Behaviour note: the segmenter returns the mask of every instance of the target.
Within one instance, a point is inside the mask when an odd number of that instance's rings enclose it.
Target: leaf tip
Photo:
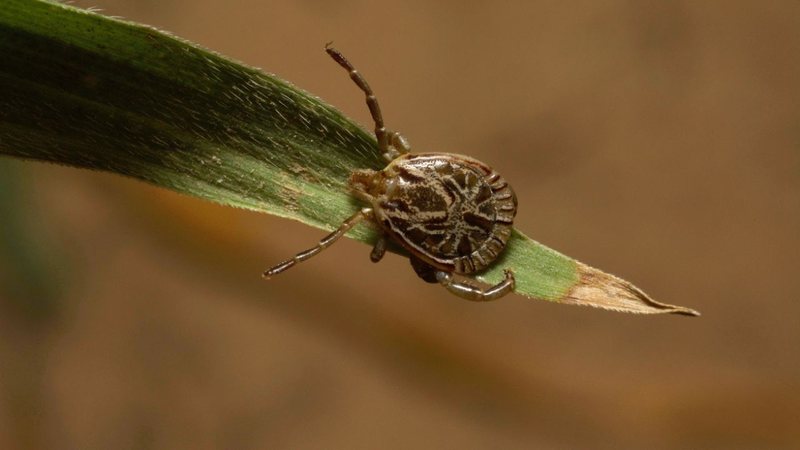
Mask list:
[[[560,302],[568,304],[584,305],[623,312],[642,314],[676,314],[690,316],[700,316],[699,312],[690,308],[658,302],[654,300],[640,289],[628,282],[617,277],[578,262],[578,281]]]

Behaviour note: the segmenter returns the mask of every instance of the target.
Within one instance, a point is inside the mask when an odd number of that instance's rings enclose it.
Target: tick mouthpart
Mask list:
[[[352,173],[348,181],[349,186],[354,193],[359,194],[364,194],[369,197],[376,197],[385,193],[386,187],[385,180],[385,176],[382,171],[377,171],[367,169],[363,170],[357,170]]]

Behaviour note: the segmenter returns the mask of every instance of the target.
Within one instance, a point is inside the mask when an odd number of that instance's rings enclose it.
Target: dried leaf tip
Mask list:
[[[637,287],[626,281],[579,262],[577,269],[579,277],[578,283],[566,294],[561,303],[591,306],[616,311],[640,314],[677,314],[691,316],[700,316],[699,312],[689,308],[662,303],[655,301]]]

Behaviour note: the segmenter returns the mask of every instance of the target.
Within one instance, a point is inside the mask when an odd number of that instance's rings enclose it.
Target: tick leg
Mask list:
[[[436,274],[437,281],[449,291],[455,295],[471,301],[490,301],[498,299],[513,291],[515,287],[515,280],[512,271],[505,269],[505,279],[499,283],[485,290],[485,291],[473,285],[461,282],[455,281],[451,273],[439,271]]]
[[[304,261],[316,255],[334,243],[357,224],[366,218],[371,216],[372,212],[372,208],[362,208],[361,210],[344,221],[340,227],[327,236],[322,239],[317,246],[299,253],[295,256],[276,265],[264,272],[262,276],[266,279],[268,279],[275,275],[285,271],[299,263]]]
[[[375,124],[375,134],[378,141],[379,149],[384,156],[390,155],[397,152],[390,149],[388,132],[385,127],[378,101],[372,90],[366,80],[344,56],[337,50],[328,44],[325,49],[328,54],[341,66],[347,70],[351,78],[359,88],[363,91],[366,96],[366,102]]]
[[[410,145],[406,139],[399,133],[394,131],[389,131],[389,139],[391,147],[399,154],[404,154],[409,153],[411,149]]]
[[[376,242],[371,252],[370,257],[371,261],[375,263],[379,262],[383,257],[387,249],[387,239],[385,235],[381,235]]]

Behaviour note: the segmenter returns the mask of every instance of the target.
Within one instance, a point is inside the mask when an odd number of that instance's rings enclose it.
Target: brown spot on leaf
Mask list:
[[[300,210],[299,201],[303,193],[295,187],[288,183],[284,184],[279,193],[279,195],[285,207],[290,210],[295,212]]]
[[[288,170],[297,177],[305,181],[316,184],[320,182],[319,178],[312,172],[307,168],[297,163],[292,163]]]

